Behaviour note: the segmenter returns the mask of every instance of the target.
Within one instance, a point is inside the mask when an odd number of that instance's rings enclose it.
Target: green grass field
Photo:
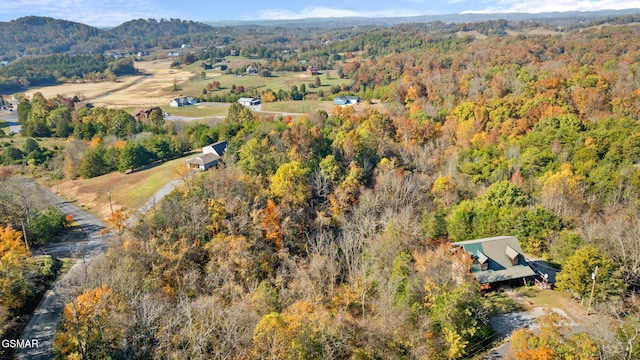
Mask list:
[[[308,76],[301,72],[275,72],[269,77],[226,74],[216,75],[221,73],[214,71],[209,71],[207,79],[199,79],[180,84],[181,92],[189,94],[201,94],[206,85],[214,81],[218,81],[221,85],[221,89],[213,93],[222,95],[227,94],[233,85],[242,86],[248,91],[255,89],[261,92],[265,90],[270,89],[275,92],[282,90],[290,91],[291,87],[295,85],[299,88],[304,83],[308,93],[317,93],[319,89],[326,93],[331,86],[339,86],[344,83],[348,82],[348,80],[336,78],[335,76],[328,80],[324,74],[318,75],[321,80],[321,84],[320,88],[313,88],[309,85],[313,83],[316,76]]]
[[[191,154],[183,157],[169,161],[147,169],[126,174],[116,172],[89,179],[66,180],[61,182],[46,182],[54,191],[64,197],[76,201],[78,205],[100,218],[105,219],[110,216],[110,205],[107,193],[110,192],[114,210],[124,208],[130,211],[135,211],[143,205],[159,190],[169,182],[178,177],[178,164],[184,164],[185,160],[195,155]]]
[[[9,126],[7,122],[3,120],[0,120],[0,131],[5,132],[3,133],[8,134],[9,132]]]
[[[178,107],[163,106],[162,108],[163,112],[168,113],[175,116],[180,116],[198,118],[204,118],[218,116],[225,116],[228,111],[228,104],[222,104],[220,105],[212,106],[198,105],[194,105]]]
[[[276,112],[293,113],[306,114],[311,113],[320,109],[324,109],[326,103],[318,100],[306,100],[302,101],[284,101],[269,103],[262,104],[262,110],[266,112]]]
[[[103,176],[85,180],[83,181],[92,182],[92,187],[101,187],[110,189],[113,201],[128,209],[138,209],[143,205],[159,190],[171,180],[177,178],[177,165],[185,162],[185,160],[195,155],[191,154],[184,157],[172,160],[151,168],[126,175],[114,173]],[[109,202],[105,194],[104,199],[105,205]]]

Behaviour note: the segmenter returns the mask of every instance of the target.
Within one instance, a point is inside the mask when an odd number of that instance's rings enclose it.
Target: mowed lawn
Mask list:
[[[108,195],[110,191],[112,204],[114,209],[125,209],[129,211],[135,211],[143,205],[159,190],[170,181],[179,177],[177,172],[178,164],[184,163],[186,159],[191,158],[194,154],[172,160],[148,169],[126,174],[116,172],[90,179],[67,180],[53,184],[52,190],[65,198],[77,200],[78,205],[103,219],[110,217],[110,208]]]
[[[161,106],[163,112],[168,113],[174,116],[180,116],[196,118],[203,118],[219,116],[226,116],[228,111],[228,107],[230,104],[221,104],[209,105],[191,105],[179,107]]]
[[[331,86],[339,86],[344,83],[349,83],[348,79],[340,79],[336,77],[336,72],[332,70],[332,77],[328,80],[325,74],[318,75],[321,81],[321,86],[313,89],[310,85],[314,83],[316,76],[309,76],[302,72],[273,72],[271,77],[240,75],[226,74],[222,74],[218,71],[208,70],[206,79],[192,80],[179,85],[180,89],[179,92],[187,94],[202,94],[202,90],[206,88],[207,84],[217,81],[220,82],[221,89],[212,93],[222,95],[229,93],[233,85],[244,87],[246,91],[256,90],[260,92],[270,89],[275,92],[282,90],[290,91],[292,86],[296,85],[299,89],[302,84],[305,84],[307,93],[314,94],[321,90],[327,95]]]

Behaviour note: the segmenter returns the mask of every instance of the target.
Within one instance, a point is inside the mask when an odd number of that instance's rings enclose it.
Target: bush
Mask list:
[[[31,237],[31,243],[43,244],[49,242],[57,235],[62,232],[66,223],[65,215],[58,209],[54,207],[49,207],[38,214],[31,221],[30,227]]]

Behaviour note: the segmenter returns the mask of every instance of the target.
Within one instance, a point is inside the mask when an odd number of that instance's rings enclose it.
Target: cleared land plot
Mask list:
[[[91,99],[131,86],[144,77],[139,75],[137,76],[132,76],[119,78],[117,82],[108,81],[92,83],[93,82],[79,83],[68,83],[52,86],[32,88],[25,92],[25,95],[31,97],[38,92],[42,93],[45,98],[52,98],[59,94],[69,97],[77,96],[81,99]]]
[[[244,86],[247,91],[255,89],[259,91],[270,89],[276,92],[281,89],[288,91],[294,86],[306,85],[307,93],[315,95],[320,89],[327,95],[331,86],[339,86],[349,80],[336,78],[336,71],[330,70],[331,78],[327,79],[326,73],[318,75],[322,84],[318,89],[310,86],[317,76],[309,76],[301,72],[276,72],[270,77],[224,74],[218,70],[206,70],[207,79],[197,79],[202,70],[199,62],[180,69],[171,68],[171,59],[135,62],[135,66],[145,75],[122,77],[116,82],[84,83],[65,84],[31,89],[25,93],[29,97],[38,91],[48,98],[54,97],[59,94],[71,97],[76,96],[95,105],[113,108],[135,108],[155,106],[161,106],[164,111],[180,116],[204,117],[225,115],[226,111],[219,108],[214,109],[196,107],[172,108],[168,106],[171,99],[184,95],[199,95],[209,82],[219,81],[222,88],[216,92],[222,95],[228,93],[233,85]],[[230,57],[227,65],[231,69],[243,69],[254,61],[238,57]]]
[[[316,76],[309,76],[300,72],[273,72],[271,77],[240,75],[222,74],[218,73],[207,73],[207,79],[195,80],[184,83],[180,85],[183,92],[191,94],[201,94],[206,85],[214,81],[220,82],[221,89],[212,93],[221,95],[229,93],[232,85],[243,86],[247,92],[255,89],[261,92],[265,90],[270,89],[274,91],[283,90],[290,91],[291,87],[295,85],[299,88],[304,83],[308,94],[316,94],[320,89],[327,95],[331,86],[339,86],[344,83],[349,83],[348,79],[340,79],[334,76],[330,79],[327,79],[325,74],[316,75],[321,79],[321,86],[318,88],[313,88],[309,85],[314,82]]]
[[[224,103],[207,104],[202,104],[178,107],[162,106],[163,112],[168,113],[174,116],[188,117],[199,118],[204,118],[218,116],[224,116],[228,113],[228,108],[230,104]]]
[[[105,220],[111,215],[107,191],[110,191],[114,210],[124,208],[134,211],[143,205],[161,188],[170,181],[177,178],[177,165],[183,163],[194,154],[180,158],[172,160],[148,169],[128,174],[124,174],[116,172],[90,179],[68,180],[59,182],[53,186],[51,190],[63,197],[76,200],[78,205]]]
[[[96,106],[101,106],[117,108],[130,107],[142,107],[164,105],[168,105],[169,101],[180,94],[180,92],[173,92],[174,81],[178,84],[190,80],[191,72],[169,68],[172,60],[157,60],[136,62],[135,66],[146,75],[122,77],[116,82],[82,83],[64,84],[53,86],[30,89],[25,95],[32,96],[35,92],[40,92],[47,98],[54,97],[58,94],[65,95],[70,97],[77,96],[82,99],[89,101]]]

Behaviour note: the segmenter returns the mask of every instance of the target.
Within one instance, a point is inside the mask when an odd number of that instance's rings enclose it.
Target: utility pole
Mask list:
[[[24,220],[21,218],[20,220],[21,222],[23,234],[24,241],[28,252],[29,251],[30,251],[28,242],[27,241],[27,236],[24,223]]]
[[[108,189],[107,193],[110,206],[111,214],[113,218],[114,214],[111,200],[111,196],[110,189]]]
[[[593,282],[592,285],[591,293],[588,305],[587,314],[588,316],[590,313],[590,308],[592,303],[592,299],[593,299],[596,281],[598,266],[596,266],[595,270],[592,274],[592,278]]]

